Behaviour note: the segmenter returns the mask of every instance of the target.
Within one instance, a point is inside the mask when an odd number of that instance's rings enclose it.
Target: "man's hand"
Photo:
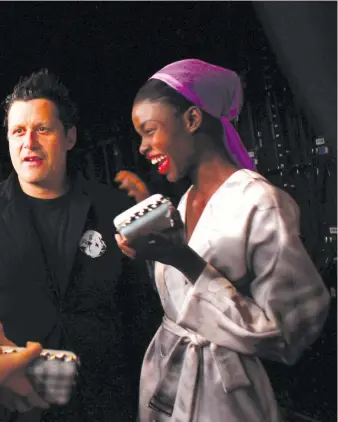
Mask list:
[[[4,331],[3,326],[0,322],[0,347],[1,345],[6,346],[16,346],[15,344],[8,339],[7,338]],[[1,384],[1,379],[0,382]]]
[[[150,196],[150,193],[146,185],[135,173],[128,171],[119,171],[114,180],[117,183],[119,183],[119,189],[126,191],[129,197],[133,198],[138,203],[144,200]]]
[[[6,338],[2,325],[0,323],[0,386],[5,388],[23,397],[27,398],[30,403],[34,406],[45,408],[49,407],[48,403],[41,399],[35,391],[25,375],[26,368],[33,360],[39,356],[42,350],[42,346],[37,343],[27,343],[25,351],[6,354],[2,352],[1,345],[11,346],[15,346],[15,344]]]

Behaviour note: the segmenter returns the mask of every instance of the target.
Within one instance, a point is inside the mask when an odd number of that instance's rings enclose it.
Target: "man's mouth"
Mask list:
[[[29,168],[35,168],[41,166],[43,162],[43,158],[42,158],[38,156],[28,156],[30,157],[25,157],[23,160],[23,165],[27,166]]]
[[[37,156],[32,156],[28,157],[25,157],[23,161],[26,162],[35,162],[42,161],[42,158]]]

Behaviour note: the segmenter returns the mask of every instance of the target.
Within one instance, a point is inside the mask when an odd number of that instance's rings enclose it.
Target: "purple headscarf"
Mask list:
[[[255,170],[255,166],[253,161],[249,156],[237,132],[230,121],[239,115],[243,101],[243,93],[240,78],[235,72],[197,59],[187,59],[172,63],[164,67],[150,78],[160,80],[165,83],[178,92],[197,106],[216,118],[220,119],[224,128],[225,136],[225,145],[228,151],[240,168]]]

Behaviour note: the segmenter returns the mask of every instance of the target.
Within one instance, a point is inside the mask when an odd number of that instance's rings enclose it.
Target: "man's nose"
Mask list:
[[[24,138],[24,147],[28,149],[33,150],[36,148],[37,144],[37,137],[35,132],[33,131],[27,131]]]

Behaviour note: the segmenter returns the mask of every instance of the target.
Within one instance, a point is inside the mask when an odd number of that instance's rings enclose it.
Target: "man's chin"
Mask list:
[[[22,183],[34,185],[39,185],[44,183],[45,178],[40,176],[39,177],[37,176],[34,177],[30,176],[24,176],[19,174],[18,177],[19,181]]]

